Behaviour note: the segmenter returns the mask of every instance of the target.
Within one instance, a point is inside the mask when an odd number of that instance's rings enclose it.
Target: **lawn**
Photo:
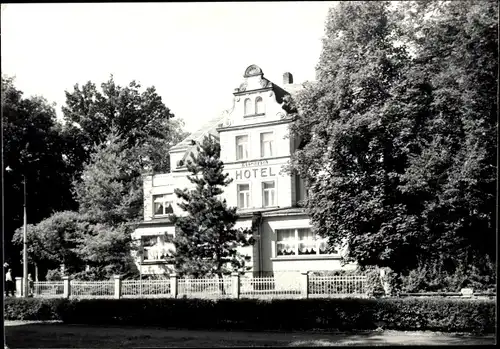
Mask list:
[[[124,347],[128,348],[137,347],[222,347],[245,346],[309,346],[360,345],[364,346],[391,345],[491,345],[496,343],[494,335],[478,336],[443,334],[428,332],[401,332],[395,331],[352,333],[304,332],[263,332],[241,331],[237,332],[225,331],[200,331],[177,329],[169,329],[154,327],[128,327],[71,325],[59,323],[16,321],[5,321],[6,343],[9,348],[95,348]]]

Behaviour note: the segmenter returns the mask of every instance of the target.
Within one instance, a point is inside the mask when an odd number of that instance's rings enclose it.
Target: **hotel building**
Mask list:
[[[188,173],[185,164],[205,136],[215,137],[221,143],[221,159],[233,182],[223,190],[228,206],[237,206],[239,216],[236,227],[251,228],[253,219],[256,223],[253,232],[256,242],[253,246],[242,248],[241,252],[252,257],[250,264],[254,275],[268,275],[273,272],[353,269],[354,265],[341,265],[339,252],[332,254],[327,253],[325,240],[316,237],[312,230],[309,217],[298,205],[306,193],[303,182],[297,175],[291,175],[282,169],[298,146],[298,141],[290,136],[289,125],[293,120],[283,108],[283,99],[287,94],[292,96],[302,88],[302,84],[294,84],[292,75],[288,73],[283,74],[283,85],[279,86],[265,78],[261,68],[251,64],[245,71],[241,85],[234,90],[233,107],[210,121],[170,150],[171,173],[144,175],[144,219],[133,234],[133,238],[141,240],[143,248],[141,268],[143,274],[162,274],[174,271],[170,254],[174,247],[172,241],[176,229],[169,219],[171,212],[180,215],[185,214],[177,205],[179,199],[174,193],[174,189],[195,189],[187,178]]]

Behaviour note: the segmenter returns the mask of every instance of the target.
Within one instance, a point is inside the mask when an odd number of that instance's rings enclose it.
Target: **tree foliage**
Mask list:
[[[89,225],[79,213],[71,211],[62,211],[54,214],[35,225],[31,224],[27,225],[27,241],[29,261],[47,267],[57,267],[63,263],[68,272],[72,273],[80,271],[84,266],[84,262],[81,257],[80,252],[80,241],[89,229]],[[22,247],[23,239],[23,227],[17,229],[14,235],[13,243]]]
[[[318,66],[318,81],[304,90],[292,104],[298,112],[291,131],[294,136],[302,140],[302,147],[293,155],[292,166],[308,184],[309,196],[305,205],[319,234],[328,237],[332,246],[347,240],[349,247],[348,258],[364,265],[388,266],[401,273],[426,264],[439,263],[446,269],[466,268],[471,263],[480,263],[483,256],[493,256],[494,246],[496,146],[495,137],[497,50],[496,24],[498,17],[495,2],[457,2],[416,2],[399,4],[386,2],[342,2],[330,11],[327,21],[323,49]]]
[[[89,160],[84,166],[80,181],[74,182],[74,191],[79,207],[79,211],[94,222],[104,223],[112,225],[136,221],[141,217],[143,200],[142,179],[141,175],[146,165],[142,163],[137,155],[140,151],[136,147],[128,148],[125,140],[115,133],[111,133],[104,142],[96,146]]]
[[[10,260],[13,266],[17,265],[19,251],[10,244],[15,230],[23,224],[23,203],[24,199],[23,176],[26,176],[27,190],[27,214],[29,222],[38,222],[47,217],[55,211],[71,210],[77,208],[71,194],[72,169],[66,161],[65,138],[62,133],[62,127],[57,121],[54,107],[43,98],[38,96],[24,97],[22,92],[15,87],[13,78],[2,76],[1,94],[3,131],[4,191],[5,203],[5,230],[4,241],[6,245],[6,260]],[[4,171],[8,167],[13,171]]]
[[[66,104],[63,108],[64,117],[67,122],[66,132],[78,138],[79,147],[75,151],[81,163],[87,161],[94,146],[103,143],[113,130],[122,136],[129,148],[140,146],[147,150],[145,156],[149,157],[154,171],[159,172],[168,172],[170,168],[169,157],[165,155],[172,146],[184,138],[185,134],[182,130],[183,122],[176,120],[170,110],[164,103],[154,87],[149,87],[141,92],[141,85],[134,81],[124,87],[117,85],[111,75],[109,80],[101,84],[101,90],[97,88],[95,83],[89,81],[81,87],[77,83],[72,92],[66,91]]]
[[[90,226],[90,230],[88,234],[83,235],[79,242],[80,246],[79,253],[82,259],[86,261],[87,269],[75,275],[75,278],[92,280],[99,279],[108,279],[114,275],[121,275],[126,278],[138,276],[138,271],[136,267],[131,253],[132,248],[131,234],[134,227],[126,224],[121,224],[113,226],[99,223]]]
[[[197,156],[192,155],[192,160],[188,162],[187,168],[190,173],[188,177],[189,181],[197,186],[194,191],[176,189],[175,194],[184,201],[178,205],[187,215],[171,217],[176,226],[175,247],[175,266],[178,273],[199,277],[214,275],[222,276],[231,272],[245,270],[245,262],[249,257],[242,254],[238,249],[253,244],[251,229],[234,228],[237,220],[236,208],[228,207],[225,199],[220,199],[224,187],[232,181],[223,171],[224,166],[220,158],[220,146],[217,141],[207,136],[197,150]]]
[[[169,171],[168,149],[185,136],[182,121],[175,119],[153,87],[140,91],[141,86],[134,81],[125,87],[117,86],[112,78],[103,84],[100,92],[91,81],[81,87],[76,85],[73,92],[66,92],[66,104],[63,108],[65,124],[55,123],[55,111],[42,98],[22,99],[21,92],[14,89],[11,79],[2,79],[2,104],[6,104],[4,116],[7,120],[6,134],[12,138],[6,146],[10,166],[18,172],[28,171],[28,216],[31,222],[39,222],[29,227],[30,235],[33,243],[30,247],[30,258],[55,267],[56,261],[66,266],[67,272],[79,272],[77,276],[85,278],[99,278],[108,277],[114,273],[135,273],[130,254],[132,248],[130,238],[131,230],[142,215],[143,196],[142,175],[144,171]],[[18,210],[13,229],[22,225],[22,205]],[[22,246],[22,230],[19,229],[13,242]],[[16,172],[17,191],[22,190],[20,183],[22,176]],[[35,201],[31,198],[39,193],[44,194],[43,200]],[[67,249],[69,254],[76,249],[74,259],[60,251]],[[30,214],[35,208],[45,213],[35,216]],[[34,174],[44,174],[43,180],[34,180]],[[16,197],[21,204],[23,196],[21,191]],[[77,212],[56,212],[69,208]],[[77,235],[64,234],[65,229]],[[66,195],[61,197],[59,190]],[[16,151],[22,155],[16,157]]]

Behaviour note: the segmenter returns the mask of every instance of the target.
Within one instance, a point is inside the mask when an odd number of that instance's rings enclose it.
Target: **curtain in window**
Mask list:
[[[282,230],[277,230],[277,255],[295,255],[296,242],[295,231],[294,229],[286,229]]]
[[[304,229],[298,229],[299,247],[298,249],[300,254],[302,255],[317,254],[317,249],[316,245],[315,234],[308,228]]]

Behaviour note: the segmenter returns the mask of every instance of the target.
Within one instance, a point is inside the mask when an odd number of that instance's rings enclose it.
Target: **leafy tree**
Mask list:
[[[24,97],[22,92],[15,87],[13,78],[2,76],[2,86],[1,93],[3,132],[4,181],[5,201],[9,204],[5,206],[5,228],[4,237],[6,258],[14,268],[18,265],[19,250],[11,242],[15,229],[23,225],[23,174],[26,178],[27,186],[27,212],[28,222],[33,223],[38,222],[47,217],[55,211],[72,210],[76,208],[76,204],[71,195],[72,170],[65,160],[66,153],[65,140],[62,134],[62,127],[57,121],[54,106],[50,104],[42,97]],[[8,167],[13,171],[4,171]]]
[[[388,266],[398,272],[406,272],[424,264],[440,263],[450,270],[457,266],[446,265],[445,261],[458,260],[461,265],[480,261],[494,241],[494,175],[496,170],[494,141],[496,108],[495,93],[497,65],[496,4],[486,2],[419,2],[396,6],[387,2],[343,2],[330,11],[326,26],[326,35],[318,69],[319,82],[305,89],[289,107],[298,111],[291,133],[302,141],[301,148],[293,155],[292,166],[309,185],[309,197],[304,203],[319,234],[328,237],[332,246],[346,241],[349,245],[348,258],[364,265]]]
[[[99,223],[91,226],[89,234],[84,235],[79,242],[80,247],[79,252],[80,257],[87,262],[88,269],[75,275],[75,278],[82,279],[107,279],[115,275],[121,275],[125,277],[133,277],[138,275],[137,269],[134,262],[131,252],[131,239],[132,227],[124,223],[114,227]]]
[[[115,273],[130,275],[134,274],[136,269],[132,261],[131,252],[133,248],[130,236],[133,225],[141,219],[143,202],[142,173],[148,163],[140,160],[141,147],[128,147],[125,140],[112,131],[104,142],[96,146],[90,158],[89,162],[85,164],[80,181],[74,183],[74,191],[80,207],[79,212],[90,225],[89,233],[82,236],[79,242],[81,257],[91,269],[75,276],[86,279],[96,277],[101,278],[108,277]]]
[[[471,1],[456,2],[428,2],[402,5],[408,21],[401,29],[414,51],[415,71],[425,73],[432,88],[432,102],[429,109],[430,116],[418,141],[423,151],[411,156],[408,168],[402,182],[401,190],[420,202],[428,233],[430,246],[443,246],[448,253],[443,255],[439,249],[429,249],[426,258],[437,260],[447,269],[456,269],[466,275],[472,265],[488,265],[495,255],[495,236],[494,223],[496,219],[495,197],[497,164],[496,149],[498,62],[498,6],[496,1],[475,2]]]
[[[12,218],[12,226],[6,227],[13,230],[22,225],[22,174],[26,172],[28,183],[28,217],[31,222],[39,222],[54,212],[67,209],[78,210],[79,219],[87,224],[87,230],[81,232],[78,248],[88,252],[78,257],[92,265],[93,276],[108,275],[112,270],[119,271],[129,264],[129,260],[119,259],[124,256],[120,252],[117,256],[120,262],[104,252],[115,253],[119,244],[123,250],[128,243],[123,224],[136,222],[142,215],[142,174],[144,170],[169,171],[168,149],[185,136],[181,120],[170,120],[173,116],[152,87],[139,93],[140,85],[133,82],[125,88],[116,85],[112,78],[102,85],[103,93],[99,92],[91,82],[80,88],[76,84],[74,93],[67,93],[67,102],[63,109],[66,122],[62,125],[55,122],[55,111],[41,98],[21,99],[22,93],[14,88],[11,79],[2,79],[2,104],[4,108],[5,133],[9,140],[6,145],[7,164],[17,172],[6,175],[6,182],[14,184],[5,188],[15,192],[13,201],[18,209],[5,212]],[[50,258],[46,255],[58,247],[65,248],[67,242],[62,236],[58,239],[53,236],[52,240],[39,239],[31,245],[31,255],[40,262],[72,264],[60,253],[55,253]],[[51,236],[61,222],[66,213],[58,212],[47,220],[30,228],[35,230],[37,236]],[[114,246],[103,234],[106,229],[116,240]],[[17,234],[15,243],[19,246],[21,235]],[[75,260],[73,272],[79,271]],[[96,266],[101,262],[110,264]]]
[[[104,142],[96,146],[89,160],[84,166],[80,181],[74,182],[74,191],[79,207],[79,212],[88,217],[91,221],[111,225],[111,226],[140,219],[143,200],[142,179],[141,175],[147,163],[142,162],[140,158],[136,157],[137,148],[128,148],[125,140],[115,133],[111,133]]]
[[[196,190],[192,191],[176,189],[175,194],[184,201],[179,204],[181,209],[188,214],[184,216],[173,216],[172,220],[176,225],[175,250],[175,266],[178,273],[199,277],[214,275],[221,277],[225,274],[245,268],[245,261],[251,257],[243,255],[236,249],[253,244],[253,240],[250,229],[234,229],[237,219],[236,208],[228,207],[225,199],[221,201],[220,196],[223,192],[223,188],[233,181],[223,171],[224,166],[220,158],[220,146],[212,137],[206,137],[197,149],[198,156],[192,155],[192,160],[188,161],[187,168],[190,173],[188,177],[189,181],[196,185]]]
[[[70,211],[63,211],[54,214],[35,225],[29,224],[27,228],[28,256],[30,261],[46,268],[53,268],[63,264],[68,273],[74,273],[82,270],[85,264],[80,255],[80,241],[84,235],[88,234],[89,225],[79,213]],[[13,239],[15,245],[22,246],[23,242],[23,227],[16,229]]]
[[[174,116],[164,103],[153,86],[140,93],[141,85],[133,81],[126,87],[117,86],[112,75],[109,80],[101,84],[101,90],[98,89],[94,83],[89,81],[83,86],[75,85],[72,92],[66,91],[66,104],[63,108],[64,117],[67,122],[66,129],[69,141],[73,140],[75,161],[81,164],[87,161],[94,146],[99,144],[106,140],[109,134],[114,130],[120,134],[126,142],[127,147],[144,146],[148,151],[146,155],[150,158],[153,165],[153,170],[157,172],[168,172],[170,167],[168,153],[169,148],[187,135],[182,131],[183,122],[179,120],[172,119]]]

